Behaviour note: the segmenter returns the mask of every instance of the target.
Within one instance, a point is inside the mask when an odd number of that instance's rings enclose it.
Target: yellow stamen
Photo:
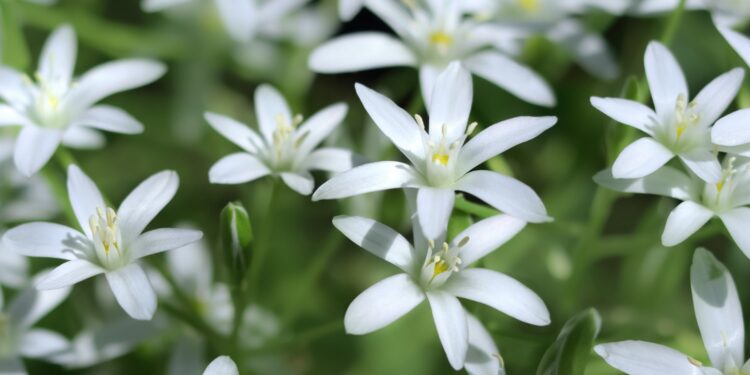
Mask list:
[[[716,188],[718,192],[721,192],[725,184],[725,182],[726,181],[722,180],[716,184]]]
[[[429,39],[430,43],[437,45],[446,46],[446,47],[452,45],[454,41],[453,37],[449,34],[443,31],[436,31],[431,33]]]
[[[693,365],[698,367],[702,367],[703,364],[699,361],[691,357],[688,357],[688,361]]]
[[[680,139],[684,132],[686,128],[685,126],[678,126],[676,130],[677,138]]]
[[[448,154],[444,153],[434,153],[432,157],[432,162],[435,163],[440,164],[446,167],[448,163],[450,158]]]

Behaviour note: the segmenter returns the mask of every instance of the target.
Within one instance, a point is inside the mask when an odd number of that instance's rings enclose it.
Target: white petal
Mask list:
[[[338,9],[339,17],[344,21],[349,21],[355,17],[360,11],[363,6],[364,0],[338,0]]]
[[[227,139],[240,147],[244,150],[251,153],[256,153],[263,144],[263,142],[257,133],[248,126],[229,117],[214,113],[207,112],[204,116],[209,125]]]
[[[652,194],[672,197],[681,200],[691,200],[698,199],[698,190],[692,180],[686,174],[671,167],[665,166],[652,173],[645,177],[633,179],[618,179],[613,177],[610,169],[602,170],[594,176],[594,181],[599,184],[613,190],[617,191],[631,193]]]
[[[397,0],[390,0],[370,1],[366,0],[365,6],[376,15],[394,31],[403,38],[412,31],[413,19],[402,2]]]
[[[597,345],[593,350],[611,366],[628,374],[649,375],[702,375],[701,369],[690,361],[689,357],[675,350],[661,345],[640,341],[623,341],[619,342]]]
[[[694,309],[701,334],[712,364],[717,366],[732,361],[736,364],[744,363],[744,325],[741,307],[735,284],[730,274],[724,265],[705,249],[700,248],[694,253],[693,262],[690,271],[691,286]]]
[[[294,134],[299,137],[304,137],[303,141],[297,146],[297,152],[300,157],[305,157],[328,136],[343,120],[347,113],[348,109],[347,105],[343,103],[338,103],[329,106],[319,111],[305,121]]]
[[[5,246],[0,245],[0,284],[14,288],[20,288],[26,283],[29,266],[29,262],[26,257],[15,252]],[[3,309],[2,292],[0,292],[0,312]]]
[[[693,110],[699,114],[699,124],[706,126],[714,125],[713,124],[734,100],[741,86],[745,74],[743,68],[735,68],[730,71],[721,75],[713,80],[700,91],[693,101],[695,104]]]
[[[695,150],[689,153],[681,154],[679,156],[683,163],[694,173],[703,180],[712,184],[718,183],[722,178],[722,171],[721,164],[719,163],[717,155],[710,150],[706,149],[707,150]]]
[[[479,133],[462,147],[459,156],[457,174],[461,175],[467,172],[489,159],[519,144],[534,138],[554,125],[557,121],[556,117],[548,116],[550,117],[518,117],[496,123]]]
[[[162,228],[142,233],[131,246],[130,250],[135,253],[133,255],[134,259],[140,258],[168,250],[176,249],[200,240],[203,236],[202,232],[198,230],[171,228]]]
[[[30,358],[42,358],[54,355],[64,351],[69,348],[70,344],[68,340],[63,336],[57,333],[44,329],[33,329],[26,333],[21,337],[18,350],[22,356]],[[4,374],[1,370],[0,373]]]
[[[423,101],[426,108],[429,113],[433,93],[436,80],[441,71],[439,67],[433,65],[425,64],[420,66],[419,71],[420,85]]]
[[[168,8],[184,4],[194,0],[141,0],[141,9],[145,12],[155,12],[162,11]]]
[[[650,42],[647,48],[644,60],[645,67],[652,98],[654,102],[657,114],[664,120],[665,117],[673,114],[678,96],[682,95],[688,99],[688,90],[684,75],[679,65],[670,51],[662,44],[658,42]]]
[[[309,154],[303,161],[300,167],[301,169],[310,170],[320,170],[340,173],[352,169],[354,166],[362,164],[362,159],[349,150],[337,148],[320,148]]]
[[[49,37],[45,43],[40,56],[38,71],[39,76],[44,80],[45,84],[51,85],[54,90],[67,90],[72,78],[76,59],[77,49],[76,36],[73,28],[69,25],[65,25],[57,28]]]
[[[144,181],[133,190],[124,200],[117,211],[119,225],[124,243],[131,243],[166,205],[172,199],[176,192],[179,185],[179,178],[176,172],[172,171],[163,171],[153,175]]]
[[[213,360],[208,366],[203,373],[203,375],[239,375],[239,371],[237,366],[231,358],[227,356],[220,356]]]
[[[680,243],[697,231],[715,214],[712,211],[692,201],[685,201],[677,206],[669,215],[662,237],[662,244],[665,246],[674,246]]]
[[[290,172],[283,172],[280,174],[282,179],[287,186],[296,192],[303,195],[308,195],[312,193],[314,188],[314,181],[312,175],[308,172],[305,171],[303,172],[294,173]]]
[[[652,138],[648,137],[644,137],[635,141],[629,145],[619,154],[612,167],[612,175],[617,179],[625,178],[629,179],[647,176],[663,166],[674,157],[674,153]]]
[[[209,182],[216,184],[237,184],[249,182],[264,176],[270,174],[270,170],[258,159],[254,156],[244,152],[238,152],[224,157],[215,163],[209,170]]]
[[[550,221],[551,219],[547,214],[545,207],[541,200],[531,188],[523,183],[511,177],[488,171],[474,171],[467,174],[457,182],[456,189],[473,195],[499,210],[510,215],[526,221],[536,223]]]
[[[368,218],[352,216],[338,216],[333,219],[333,223],[336,228],[350,240],[364,249],[398,267],[406,272],[413,272],[416,264],[413,254],[414,251],[407,239],[389,227],[374,220]]]
[[[286,101],[279,91],[275,88],[266,84],[262,84],[255,90],[254,97],[255,108],[260,130],[268,145],[273,143],[273,134],[277,127],[278,122],[281,121],[289,125],[292,125],[292,114]]]
[[[619,73],[619,67],[606,41],[600,34],[589,31],[587,27],[577,20],[571,18],[560,21],[545,34],[553,41],[561,45],[575,56],[576,60],[587,72],[602,79],[609,80],[616,78]]]
[[[499,351],[490,334],[484,327],[478,319],[471,314],[467,314],[468,330],[468,337],[469,345],[466,358],[465,367],[468,374],[475,375],[504,375],[501,359]]]
[[[106,205],[99,190],[94,182],[76,165],[69,165],[68,171],[67,187],[70,203],[80,226],[89,238],[93,238],[89,222],[91,217],[97,214],[97,209],[106,210]]]
[[[468,299],[485,304],[514,318],[533,325],[543,326],[550,323],[549,313],[544,303],[537,294],[516,280],[504,274],[490,270],[473,268],[462,270],[452,275],[442,289],[458,297]]]
[[[16,142],[14,152],[14,161],[17,169],[23,174],[28,177],[34,174],[42,168],[49,160],[56,150],[62,139],[62,132],[58,130],[46,129],[40,128],[36,126],[23,126]]]
[[[24,328],[30,327],[62,303],[67,298],[70,293],[70,288],[64,288],[52,290],[39,291],[32,287],[25,289],[19,294],[13,300],[8,307],[8,314],[12,323]]]
[[[472,78],[469,72],[463,68],[459,62],[453,62],[438,76],[434,86],[429,108],[430,137],[435,142],[439,142],[442,137],[449,143],[462,137],[465,133],[473,100],[473,93]]]
[[[106,139],[100,131],[91,128],[80,126],[71,126],[65,130],[62,139],[62,144],[66,147],[76,149],[88,150],[99,149],[106,145]]]
[[[527,102],[543,106],[551,107],[556,104],[555,94],[545,80],[537,73],[525,66],[500,53],[487,51],[479,53],[471,57],[464,61],[464,65],[475,74],[486,79],[491,82],[508,91],[519,98]]]
[[[78,117],[75,121],[75,125],[85,126],[116,133],[129,134],[135,134],[142,133],[144,129],[142,124],[128,113],[119,108],[107,105],[97,105],[87,110]]]
[[[20,125],[27,126],[34,126],[32,121],[31,121],[12,107],[6,104],[0,104],[0,127],[9,126],[16,126]]]
[[[413,162],[416,160],[421,160],[425,155],[423,140],[425,132],[417,123],[413,117],[386,97],[360,84],[356,84],[355,89],[366,110],[372,119],[385,136],[409,158]]]
[[[32,257],[42,257],[70,260],[77,259],[76,254],[84,255],[90,245],[87,238],[81,233],[69,227],[53,223],[36,222],[21,225],[11,229],[6,232],[3,237],[3,245],[8,249],[14,251],[19,254]]]
[[[444,237],[447,230],[449,218],[453,208],[455,193],[452,189],[444,189],[438,188],[424,187],[417,190],[417,213],[423,233],[427,239],[435,240],[439,238]]]
[[[190,295],[197,295],[199,290],[210,290],[213,283],[213,265],[210,251],[204,239],[173,250],[166,253],[167,266],[170,273],[183,291]],[[156,282],[149,272],[149,277],[155,287]]]
[[[324,199],[339,199],[376,191],[388,190],[388,189],[412,187],[418,182],[418,176],[411,166],[399,162],[386,161],[366,164],[354,168],[348,171],[338,174],[320,186],[315,192],[312,197],[313,201]]]
[[[238,43],[244,43],[250,41],[253,35],[253,31],[256,26],[257,16],[257,11],[255,6],[256,2],[248,0],[215,0],[218,12],[224,26],[231,37]]]
[[[650,108],[638,102],[630,100],[618,98],[609,98],[591,97],[591,104],[597,109],[612,119],[620,123],[631,126],[644,132],[649,135],[653,135],[651,128],[658,120],[654,111]]]
[[[346,332],[350,334],[359,335],[370,333],[388,325],[410,311],[423,301],[425,297],[423,292],[410,278],[407,274],[399,274],[387,278],[375,284],[363,292],[354,299],[347,309],[344,321]]]
[[[166,71],[165,65],[157,61],[145,59],[123,59],[102,64],[90,70],[83,75],[72,88],[65,100],[75,111],[81,111],[100,100],[113,94],[150,84],[160,78]]]
[[[741,207],[721,214],[720,217],[732,238],[740,249],[750,259],[750,231],[747,230],[750,226],[750,208],[745,207]]]
[[[742,34],[727,27],[718,27],[718,28],[722,35],[733,48],[746,63],[746,64],[750,65],[750,39]]]
[[[359,32],[342,36],[329,41],[318,47],[311,53],[308,64],[312,71],[320,73],[342,73],[397,66],[412,66],[416,64],[416,58],[413,52],[399,40],[386,34],[377,32]]]
[[[711,135],[712,143],[723,146],[738,146],[750,143],[750,109],[741,109],[725,116],[718,120],[711,130]]]
[[[115,297],[120,305],[128,315],[137,320],[150,320],[155,312],[157,303],[156,296],[150,283],[143,269],[138,264],[130,264],[118,270],[106,273],[106,278]]]
[[[71,286],[77,283],[97,275],[105,272],[105,270],[87,260],[81,259],[77,259],[68,261],[57,267],[43,277],[35,286],[40,290],[46,290],[57,289]]]
[[[452,367],[456,370],[461,369],[464,365],[468,349],[468,324],[466,316],[467,315],[457,298],[447,293],[439,291],[432,291],[427,293],[428,302],[429,301],[439,338],[449,361]]]
[[[452,245],[457,246],[462,243],[459,254],[462,261],[462,266],[466,267],[495,250],[512,238],[525,227],[526,222],[520,219],[507,215],[498,215],[480,221],[472,225],[453,238]]]
[[[28,100],[26,96],[28,81],[27,76],[23,73],[8,67],[0,66],[0,97],[2,97],[5,102],[10,103],[23,102],[24,104]]]

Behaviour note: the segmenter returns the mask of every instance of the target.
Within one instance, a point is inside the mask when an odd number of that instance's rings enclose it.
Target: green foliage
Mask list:
[[[594,342],[598,335],[601,327],[601,317],[596,309],[590,308],[579,313],[566,322],[556,340],[545,353],[537,369],[536,375],[583,375],[588,363]]]

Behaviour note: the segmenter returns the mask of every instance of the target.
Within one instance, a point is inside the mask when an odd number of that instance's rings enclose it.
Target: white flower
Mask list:
[[[332,172],[341,172],[352,168],[354,155],[348,150],[336,148],[325,148],[315,149],[343,120],[347,112],[347,106],[342,103],[334,104],[319,111],[304,122],[299,114],[293,117],[287,103],[277,90],[267,85],[261,85],[255,92],[255,108],[261,136],[249,127],[228,117],[212,113],[206,113],[205,118],[214,129],[232,142],[241,147],[244,151],[228,155],[213,165],[209,172],[210,183],[225,184],[238,184],[248,182],[267,175],[280,176],[289,187],[300,194],[309,195],[315,186],[310,170],[320,170]]]
[[[65,288],[49,291],[39,291],[30,286],[16,296],[9,305],[5,306],[3,296],[2,289],[0,289],[0,371],[4,374],[22,375],[27,373],[20,357],[45,359],[68,348],[69,342],[60,334],[44,329],[33,329],[33,325],[66,299],[70,292],[70,288]]]
[[[750,361],[744,363],[744,325],[741,307],[734,281],[725,266],[706,250],[698,248],[695,252],[691,269],[691,286],[693,302],[696,318],[712,367],[704,366],[698,361],[682,353],[661,345],[640,341],[626,341],[597,345],[594,350],[612,366],[628,374],[639,375],[744,375],[750,374]]]
[[[746,64],[750,65],[750,38],[728,27],[720,24],[716,24],[718,29],[722,35],[737,53],[743,60]]]
[[[149,84],[163,75],[166,69],[162,63],[145,59],[125,59],[106,63],[92,69],[77,79],[72,78],[76,56],[76,42],[74,30],[69,26],[62,26],[55,30],[45,44],[40,57],[38,69],[33,80],[20,72],[4,66],[0,67],[0,97],[6,104],[0,104],[0,126],[21,125],[21,130],[15,145],[14,160],[18,170],[29,177],[43,167],[61,143],[74,147],[84,147],[95,146],[103,142],[101,135],[95,129],[127,134],[143,132],[143,125],[123,110],[109,105],[94,105],[98,101],[115,93]]]
[[[676,156],[693,172],[708,183],[718,183],[722,178],[721,167],[715,152],[711,137],[711,126],[727,108],[736,95],[744,77],[744,70],[736,68],[718,77],[708,84],[693,100],[689,101],[688,90],[684,75],[674,57],[666,47],[657,42],[650,42],[645,55],[645,67],[649,85],[656,111],[634,101],[617,98],[591,98],[592,105],[612,119],[640,130],[649,135],[634,142],[625,148],[616,159],[612,168],[612,172],[615,178],[640,178],[654,172]]]
[[[740,249],[750,258],[750,234],[747,229],[750,225],[750,208],[747,207],[750,202],[750,160],[729,155],[725,160],[720,182],[713,184],[706,183],[695,177],[691,177],[671,167],[664,167],[648,176],[636,179],[615,179],[609,170],[602,171],[594,177],[597,183],[617,191],[652,194],[672,197],[683,201],[669,215],[662,237],[663,246],[673,246],[679,244],[698,230],[713,217],[719,217]]]
[[[239,375],[239,371],[237,366],[231,358],[227,356],[220,356],[213,360],[208,366],[203,373],[203,375]]]
[[[338,0],[338,12],[341,19],[345,21],[349,21],[355,17],[360,11],[364,5],[365,0]]]
[[[501,211],[529,222],[551,221],[541,200],[531,188],[516,179],[489,171],[471,171],[476,166],[512,147],[535,137],[556,123],[556,117],[518,117],[492,125],[465,144],[464,143],[476,124],[467,126],[473,96],[471,77],[458,63],[452,63],[437,79],[429,112],[429,135],[420,117],[413,118],[387,98],[357,83],[356,90],[365,108],[378,127],[413,164],[391,161],[376,162],[359,166],[336,176],[319,187],[313,196],[313,200],[342,198],[370,192],[396,188],[418,189],[417,208],[422,227],[429,238],[438,238],[453,207],[455,191],[461,191],[474,195]]]
[[[465,365],[470,338],[467,314],[456,297],[464,298],[485,304],[526,323],[537,325],[549,324],[549,314],[542,300],[532,291],[511,277],[494,271],[467,267],[503,244],[517,233],[525,226],[525,222],[507,215],[499,215],[481,221],[469,227],[448,243],[439,238],[428,242],[421,232],[416,218],[414,247],[403,237],[389,227],[367,218],[348,216],[339,216],[333,219],[334,226],[353,242],[375,255],[398,267],[404,272],[380,281],[363,292],[348,307],[344,322],[347,333],[359,335],[370,333],[388,325],[410,311],[426,299],[430,304],[440,340],[452,367],[458,370]],[[491,348],[479,343],[488,337],[478,332],[473,345],[484,347],[483,352],[496,352],[496,348]]]
[[[468,342],[468,349],[464,366],[467,372],[472,375],[505,375],[504,363],[498,349],[493,340],[491,335],[476,317],[467,312]]]
[[[714,22],[718,28],[737,26],[741,25],[750,18],[750,2],[742,0],[703,0],[706,9],[710,11]]]
[[[150,320],[156,309],[156,296],[144,271],[138,263],[140,258],[164,251],[177,248],[200,239],[203,235],[200,231],[181,229],[157,229],[143,233],[144,229],[175,194],[179,183],[177,174],[172,171],[166,171],[153,175],[142,183],[126,197],[117,211],[107,206],[95,184],[77,166],[73,165],[68,168],[68,192],[71,205],[83,232],[59,224],[40,222],[24,224],[9,230],[3,237],[4,245],[23,255],[34,257],[58,258],[66,261],[43,278],[36,286],[39,290],[54,289],[69,286],[99,274],[104,274],[117,301],[131,317],[141,320]]]
[[[318,47],[310,56],[309,65],[313,71],[321,73],[340,73],[396,66],[414,66],[419,68],[422,95],[429,107],[430,98],[437,75],[451,62],[460,61],[473,73],[493,83],[525,101],[539,105],[552,106],[556,103],[554,94],[542,77],[527,67],[517,62],[494,47],[498,38],[505,38],[504,32],[498,30],[492,25],[466,17],[459,0],[429,1],[426,8],[420,4],[409,7],[396,0],[365,1],[366,6],[383,20],[402,40],[380,32],[362,32],[341,36]]]

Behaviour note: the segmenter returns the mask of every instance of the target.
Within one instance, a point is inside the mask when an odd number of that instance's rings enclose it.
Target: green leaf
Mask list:
[[[248,267],[248,261],[250,257],[250,245],[253,239],[253,235],[250,220],[246,209],[238,202],[231,202],[221,211],[220,218],[220,244],[221,258],[226,266],[233,281],[238,282],[242,280]]]
[[[545,353],[537,370],[537,375],[583,375],[595,340],[599,332],[601,324],[601,317],[595,309],[590,308],[579,313],[566,322],[556,340]]]
[[[0,62],[4,65],[12,67],[21,71],[25,71],[29,67],[30,59],[30,55],[17,14],[12,2],[0,2],[0,43],[2,43],[2,48],[0,52]]]

